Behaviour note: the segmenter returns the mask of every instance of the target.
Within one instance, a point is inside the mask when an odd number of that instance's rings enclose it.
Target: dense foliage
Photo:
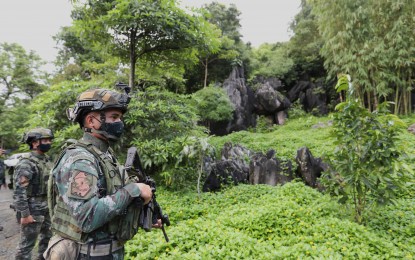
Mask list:
[[[203,121],[208,122],[215,122],[228,120],[232,119],[233,115],[234,108],[227,95],[225,90],[219,87],[211,86],[202,89],[196,92],[192,95],[192,99],[197,110],[198,115]]]
[[[333,182],[341,185],[333,191],[338,195],[342,193],[342,200],[350,199],[354,205],[355,211],[355,218],[358,223],[363,223],[363,212],[373,203],[386,203],[398,194],[405,192],[407,183],[413,173],[404,160],[404,147],[398,143],[399,132],[403,130],[405,124],[395,116],[389,114],[387,102],[381,104],[378,110],[371,112],[364,108],[359,101],[352,96],[353,85],[345,84],[338,84],[338,91],[347,90],[348,94],[345,102],[340,103],[336,108],[338,112],[334,114],[333,133],[336,139],[336,147],[330,163],[334,173],[325,175],[329,178],[329,183]],[[344,82],[345,75],[338,80]]]
[[[14,43],[0,43],[0,116],[2,119],[0,122],[0,147],[5,147],[9,149],[16,149],[18,145],[18,138],[16,129],[22,128],[24,123],[28,117],[26,103],[34,98],[40,93],[46,89],[45,83],[46,79],[45,74],[40,68],[44,63],[38,55],[34,51],[27,52],[21,45]]]
[[[321,52],[329,77],[334,78],[340,73],[348,73],[352,75],[357,95],[365,106],[371,110],[376,109],[382,100],[395,101],[394,113],[409,113],[411,109],[411,92],[414,82],[414,58],[415,54],[413,24],[415,2],[411,0],[398,0],[394,1],[382,0],[361,0],[355,1],[345,0],[328,2],[324,0],[310,0],[313,13],[316,17],[320,34],[323,41]]]
[[[186,183],[186,179],[194,180],[196,176],[194,165],[185,163],[179,164],[183,160],[181,152],[186,146],[191,145],[195,142],[194,137],[201,137],[205,135],[204,128],[197,125],[198,117],[195,109],[191,104],[190,98],[184,95],[176,94],[163,90],[158,87],[149,87],[146,92],[136,92],[129,107],[129,113],[126,114],[125,121],[130,128],[131,132],[126,135],[129,144],[134,145],[138,148],[144,168],[152,173],[156,172],[160,174],[167,185]]]
[[[171,242],[166,243],[160,230],[154,230],[150,233],[141,232],[126,245],[127,259],[295,259],[314,258],[337,259],[412,259],[415,255],[414,229],[413,200],[400,200],[398,204],[383,209],[377,214],[372,215],[366,226],[362,226],[353,222],[350,216],[352,209],[338,204],[327,195],[323,195],[301,183],[291,183],[275,187],[260,185],[240,185],[218,193],[206,193],[198,197],[191,193],[174,193],[163,191],[158,196],[159,204],[164,205],[164,211],[170,214],[171,226],[166,229]]]
[[[255,77],[275,78],[284,79],[284,76],[291,70],[294,65],[293,60],[289,57],[287,48],[287,44],[268,44],[266,43],[255,49],[252,51],[251,60],[251,67],[250,80],[257,78]]]

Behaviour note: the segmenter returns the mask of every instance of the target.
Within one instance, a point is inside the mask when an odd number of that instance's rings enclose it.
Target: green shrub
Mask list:
[[[189,144],[194,136],[204,136],[204,128],[197,125],[198,117],[187,96],[172,93],[157,87],[150,87],[144,92],[136,93],[129,106],[129,111],[126,115],[125,120],[131,131],[128,135],[131,144],[137,147],[139,151],[142,163],[144,168],[151,173],[157,174],[163,181],[165,185],[174,185],[185,186],[186,184],[180,182],[186,180],[194,180],[197,176],[197,166],[192,164],[184,165],[178,165],[177,162],[181,156],[180,154],[184,147]]]
[[[166,243],[161,231],[157,230],[147,233],[140,231],[133,240],[126,244],[126,259],[301,259],[306,258],[335,259],[411,259],[414,255],[415,241],[413,241],[413,215],[409,210],[411,205],[406,202],[402,202],[407,208],[401,212],[406,218],[395,217],[392,223],[379,224],[388,219],[383,216],[373,215],[372,226],[365,227],[354,223],[351,217],[352,210],[339,204],[330,197],[298,182],[275,187],[264,185],[240,185],[215,193],[205,193],[197,197],[195,192],[183,193],[173,193],[159,188],[158,200],[165,213],[169,214],[172,225],[166,229],[171,242]],[[392,225],[402,227],[393,229],[394,236],[389,236]]]
[[[343,200],[350,199],[355,207],[355,220],[359,223],[363,222],[364,211],[373,203],[382,204],[388,203],[400,192],[406,192],[407,182],[413,174],[411,169],[404,161],[404,148],[399,145],[398,138],[404,124],[398,117],[391,115],[387,109],[388,103],[382,103],[377,110],[371,113],[364,107],[359,100],[352,97],[353,88],[349,86],[347,99],[336,107],[337,112],[334,116],[333,134],[336,139],[337,146],[330,163],[334,173],[327,173],[324,179],[328,181],[340,182],[340,188],[343,196]],[[343,80],[341,77],[338,84]]]
[[[232,119],[233,115],[234,108],[228,96],[223,88],[213,86],[209,86],[202,89],[194,93],[192,96],[193,103],[197,110],[197,114],[198,114],[202,121],[209,121],[216,122],[228,120]]]

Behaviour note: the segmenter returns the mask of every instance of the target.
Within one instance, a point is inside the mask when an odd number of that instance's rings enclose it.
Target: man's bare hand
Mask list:
[[[155,228],[161,228],[162,226],[162,220],[161,219],[157,219],[157,223],[156,224],[152,224],[152,227]]]
[[[34,218],[33,219],[32,215],[27,216],[29,217],[21,218],[20,220],[20,224],[22,225],[26,225],[36,222]]]
[[[140,189],[141,193],[141,195],[140,195],[143,199],[144,200],[144,204],[148,204],[150,201],[152,197],[152,191],[150,186],[146,184],[142,183],[136,183]]]

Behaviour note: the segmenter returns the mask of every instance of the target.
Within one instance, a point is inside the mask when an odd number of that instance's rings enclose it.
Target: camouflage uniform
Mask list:
[[[50,170],[52,166],[48,157],[44,154],[39,154],[32,151],[29,156],[21,158],[15,168],[14,177],[15,188],[14,191],[14,203],[15,209],[18,215],[18,219],[27,217],[31,214],[36,222],[25,225],[21,225],[21,239],[17,249],[16,259],[31,259],[31,252],[39,236],[38,249],[38,258],[43,259],[42,255],[47,247],[49,240],[52,235],[50,227],[51,223],[47,203],[47,183]]]
[[[5,188],[6,186],[5,169],[5,165],[3,160],[0,157],[0,190],[4,184]]]
[[[110,151],[107,143],[89,134],[85,133],[81,141],[85,144],[92,145],[97,148],[104,158],[110,162],[115,166],[112,170],[113,175],[109,181],[105,176],[104,170],[99,167],[101,161],[96,156],[83,147],[75,145],[73,148],[67,149],[63,156],[53,170],[52,174],[55,181],[55,190],[57,198],[52,221],[52,230],[62,237],[71,239],[85,245],[86,251],[89,242],[98,243],[105,241],[117,240],[116,230],[110,230],[109,222],[119,221],[124,215],[124,211],[133,199],[140,196],[140,191],[136,186],[128,184],[122,188],[122,177],[120,172],[118,163],[113,156]],[[123,259],[123,243],[126,241],[121,241],[113,247],[120,247],[119,251],[113,253],[113,259]],[[119,182],[114,184],[115,191],[108,192],[109,185],[107,181],[114,182],[114,178]],[[66,215],[60,213],[67,210],[72,217],[68,219]]]
[[[68,254],[73,258],[80,259],[124,259],[124,243],[133,237],[138,228],[134,223],[138,223],[139,208],[131,203],[134,198],[140,197],[141,191],[135,184],[129,184],[128,177],[123,168],[118,162],[113,154],[108,141],[104,141],[93,136],[88,129],[84,128],[85,133],[82,138],[75,143],[70,145],[62,152],[53,169],[48,189],[49,207],[53,208],[52,221],[52,229],[55,234],[51,241],[47,250],[44,255],[46,259],[62,258]],[[105,109],[105,105],[119,109],[125,112],[127,103],[120,103],[115,92],[103,90],[93,90],[80,97],[77,103],[88,107],[89,112],[96,106],[98,110]],[[81,107],[75,114],[76,121],[80,122],[82,128]],[[66,245],[73,248],[69,254]],[[106,122],[104,117],[101,113],[101,122]],[[124,233],[132,228],[134,230],[128,234]],[[121,108],[116,106],[122,104]],[[83,97],[88,100],[81,100]]]

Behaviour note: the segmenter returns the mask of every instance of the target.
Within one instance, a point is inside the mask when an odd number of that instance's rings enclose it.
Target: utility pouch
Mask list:
[[[127,207],[125,215],[120,216],[119,228],[118,228],[116,236],[119,241],[125,241],[129,240],[134,237],[140,227],[139,222],[140,213],[142,208],[142,202],[136,202],[136,200],[140,200],[137,198]]]
[[[54,235],[50,240],[48,246],[48,247],[44,253],[43,256],[46,260],[72,260],[77,259],[79,252],[79,245],[77,242],[67,239],[61,237],[57,235]]]

